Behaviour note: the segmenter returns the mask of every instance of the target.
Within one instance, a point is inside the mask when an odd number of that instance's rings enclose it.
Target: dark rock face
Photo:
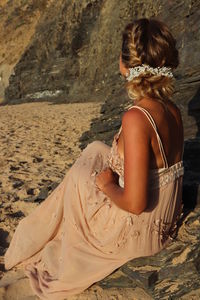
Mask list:
[[[127,0],[122,1],[116,0],[83,0],[69,1],[59,0],[53,2],[46,10],[37,27],[36,33],[27,49],[16,66],[8,87],[5,92],[6,103],[10,104],[31,101],[51,100],[55,102],[90,101],[106,100],[101,109],[101,118],[93,120],[90,131],[84,133],[80,139],[82,149],[90,142],[98,139],[111,145],[112,139],[121,124],[121,117],[127,105],[131,103],[119,77],[118,62],[121,44],[121,34],[124,26],[134,18],[145,17],[157,17],[168,24],[177,40],[177,45],[180,55],[180,65],[174,73],[177,80],[175,93],[173,99],[180,109],[183,117],[185,140],[184,161],[185,169],[183,195],[184,209],[184,214],[177,238],[163,251],[154,256],[131,261],[115,272],[121,272],[118,280],[110,275],[98,284],[103,288],[116,287],[134,287],[138,285],[143,288],[155,299],[178,299],[183,296],[187,299],[192,298],[191,291],[200,298],[199,290],[200,286],[199,227],[200,221],[199,198],[200,164],[199,156],[200,150],[200,54],[199,50],[200,42],[200,2],[188,0],[160,1],[137,0],[133,1]],[[149,266],[149,269],[145,271],[145,266]]]
[[[84,100],[80,95],[87,91],[86,99],[89,93],[95,89],[94,82],[99,82],[100,78],[96,78],[96,64],[95,53],[93,53],[93,63],[91,63],[92,58],[88,59],[91,55],[88,51],[91,42],[91,36],[94,30],[94,27],[98,27],[99,17],[101,11],[102,1],[54,1],[41,19],[32,42],[30,46],[21,58],[14,71],[16,73],[10,77],[10,84],[6,91],[5,96],[9,103],[13,100],[20,100],[20,102],[44,99],[55,99],[59,102],[64,100],[69,102],[73,99],[81,98],[80,101]],[[96,44],[94,48],[99,47]],[[91,48],[89,52],[93,52]],[[93,82],[91,85],[91,78]]]
[[[19,0],[12,1],[8,0],[0,1],[0,103],[4,102],[5,90],[9,83],[8,81],[13,71],[14,66],[15,66],[29,45],[35,33],[35,29],[38,22],[51,1],[52,0],[39,0],[41,1],[33,0],[25,0],[27,1]]]

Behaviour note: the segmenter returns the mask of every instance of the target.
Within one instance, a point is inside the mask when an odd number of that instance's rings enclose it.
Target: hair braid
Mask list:
[[[175,46],[176,42],[166,25],[162,22],[155,19],[150,19],[142,18],[127,25],[123,33],[122,54],[122,60],[126,67],[129,68],[143,64],[147,64],[153,67],[158,67],[167,66],[173,68],[177,67],[179,63],[178,56],[178,52]],[[146,96],[152,98],[158,98],[162,102],[171,97],[174,91],[174,83],[173,78],[165,77],[161,75],[153,75],[147,71],[136,78],[135,76],[131,81],[127,83],[127,88],[130,98],[138,100]]]

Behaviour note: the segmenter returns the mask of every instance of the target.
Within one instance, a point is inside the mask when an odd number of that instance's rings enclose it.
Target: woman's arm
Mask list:
[[[150,145],[150,135],[149,128],[147,125],[145,117],[140,111],[132,109],[125,112],[122,118],[122,124],[124,147],[124,188],[122,188],[114,182],[110,182],[104,186],[103,192],[119,207],[134,214],[139,214],[144,211],[147,206],[148,192],[149,167]]]

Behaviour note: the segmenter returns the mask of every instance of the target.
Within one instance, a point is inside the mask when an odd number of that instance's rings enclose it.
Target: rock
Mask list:
[[[24,183],[23,181],[19,180],[14,183],[13,184],[13,188],[17,188],[22,186]]]
[[[20,199],[16,192],[15,191],[12,195],[13,197],[13,201],[12,199],[13,202],[19,200]]]
[[[185,208],[190,209],[194,209],[195,207],[200,205],[200,188],[199,190],[200,182],[200,162],[198,158],[200,149],[200,137],[197,137],[193,139],[189,139],[185,141],[184,152],[184,158],[183,156],[184,162],[185,172],[183,184],[184,184],[183,191],[183,200]]]
[[[8,247],[8,243],[7,239],[9,234],[8,232],[1,228],[0,229],[0,239],[1,243],[0,256],[4,254],[5,250],[5,248],[6,248]]]
[[[24,198],[23,201],[28,202],[35,202],[36,201],[37,202],[38,201],[38,197],[37,196],[33,196],[33,197]]]
[[[9,203],[5,203],[3,206],[5,210],[7,210],[11,208],[11,204]]]
[[[27,194],[30,195],[34,195],[34,188],[28,188],[27,190]]]
[[[18,218],[25,217],[24,213],[23,212],[19,210],[19,211],[12,213],[10,213],[6,214],[13,218]]]
[[[62,145],[62,141],[58,140],[57,140],[53,142],[55,143],[53,144],[58,145]]]
[[[13,188],[18,188],[24,185],[24,181],[22,179],[18,178],[13,175],[8,176],[9,179],[15,182],[12,183]],[[10,197],[14,196],[11,194],[10,196],[8,193],[9,197],[12,196]]]
[[[48,193],[49,193],[48,187],[44,186],[46,187],[43,187],[40,191],[38,195],[35,199],[34,201],[38,202],[39,200],[39,202],[46,199],[48,197]]]
[[[0,271],[5,272],[6,270],[5,269],[4,263],[0,263]],[[5,249],[2,249],[2,247],[0,247],[0,253],[2,253],[1,255],[4,255],[5,251],[4,251]],[[4,250],[2,251],[2,250]]]
[[[49,190],[50,189],[52,191],[61,183],[58,182],[53,182],[50,186]]]
[[[33,162],[37,162],[35,163],[39,162],[42,162],[43,160],[43,158],[38,156],[35,156],[33,160]]]
[[[128,275],[128,276],[136,281],[138,285],[142,286],[144,288],[150,288],[155,284],[158,279],[158,275],[157,271],[146,271],[148,270],[140,271],[135,270],[131,272],[127,265],[122,268],[124,273]]]
[[[114,272],[113,274],[97,283],[97,285],[104,289],[116,287],[121,288],[131,287],[134,288],[137,286],[130,277],[126,274],[122,272],[118,271],[119,272]]]
[[[10,165],[10,170],[12,171],[19,170],[21,168],[18,166]]]

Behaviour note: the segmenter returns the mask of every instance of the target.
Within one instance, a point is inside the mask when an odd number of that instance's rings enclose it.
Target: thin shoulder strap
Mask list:
[[[165,168],[168,168],[168,164],[166,156],[164,149],[163,144],[161,140],[160,135],[158,133],[156,124],[153,118],[149,112],[145,109],[139,106],[135,105],[130,107],[129,106],[129,110],[131,108],[137,108],[142,111],[143,111],[145,115],[146,115],[152,126],[155,132],[157,137],[158,143],[160,150],[162,158],[164,165]]]

